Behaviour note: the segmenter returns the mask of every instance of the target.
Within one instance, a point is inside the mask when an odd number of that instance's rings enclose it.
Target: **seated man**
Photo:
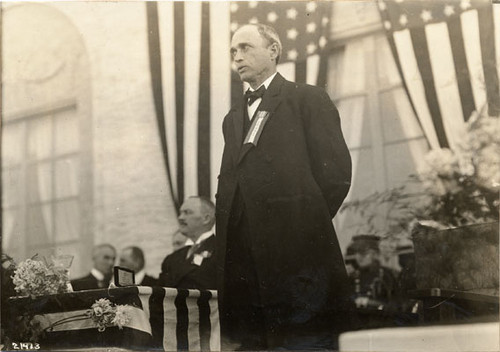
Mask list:
[[[354,270],[350,275],[355,293],[355,302],[358,307],[370,307],[379,309],[385,306],[394,299],[395,279],[391,270],[381,265],[379,258],[380,253],[379,246],[379,237],[372,235],[359,235],[353,237],[353,243],[348,247],[353,251],[355,260]]]
[[[121,251],[120,258],[120,266],[127,268],[134,271],[135,275],[135,284],[142,286],[157,286],[158,284],[157,279],[151,276],[147,275],[144,268],[145,266],[145,260],[143,251],[138,247],[134,246],[130,246],[125,248]]]
[[[93,264],[93,268],[87,276],[70,281],[74,291],[86,290],[102,288],[106,288],[109,286],[112,275],[113,267],[115,262],[116,252],[115,248],[109,244],[101,244],[94,247],[92,256]]]
[[[179,230],[182,234],[193,242],[193,245],[186,246],[174,252],[166,257],[163,261],[159,278],[159,282],[161,286],[188,289],[216,289],[216,277],[215,236],[212,231],[215,221],[215,208],[213,203],[208,199],[201,197],[190,197],[182,204],[178,218],[179,224]]]

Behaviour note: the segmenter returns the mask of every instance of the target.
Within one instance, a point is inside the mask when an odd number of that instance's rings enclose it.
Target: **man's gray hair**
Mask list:
[[[102,248],[110,248],[115,254],[116,256],[116,250],[114,246],[108,243],[103,243],[95,246],[94,247],[92,251],[92,257],[94,257],[98,251]]]
[[[209,216],[211,220],[211,225],[212,227],[215,222],[215,206],[213,202],[207,197],[203,196],[191,196],[188,198],[198,199],[200,202],[201,208],[201,212]]]
[[[262,37],[267,41],[269,45],[276,43],[278,47],[278,53],[276,59],[276,64],[278,64],[282,53],[282,45],[278,34],[274,28],[270,26],[263,24],[258,23],[256,24],[249,24],[255,26]]]

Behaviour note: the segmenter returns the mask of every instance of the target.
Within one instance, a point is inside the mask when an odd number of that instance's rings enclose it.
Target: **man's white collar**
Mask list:
[[[104,280],[104,274],[102,273],[98,270],[94,268],[92,268],[91,273],[98,281],[100,281]]]
[[[274,78],[276,76],[277,72],[275,72],[264,81],[256,90],[260,88],[263,84],[264,85],[266,89],[266,91]],[[255,90],[250,87],[249,86],[250,91],[254,91]]]

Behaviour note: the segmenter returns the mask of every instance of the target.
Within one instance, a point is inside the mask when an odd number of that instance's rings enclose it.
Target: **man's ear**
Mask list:
[[[272,43],[269,47],[270,53],[271,55],[271,59],[276,60],[276,59],[278,55],[278,44],[276,43]]]

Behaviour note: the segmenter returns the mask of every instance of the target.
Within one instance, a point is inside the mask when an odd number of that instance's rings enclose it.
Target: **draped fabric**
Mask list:
[[[48,333],[47,340],[39,341],[42,346],[50,342],[52,347],[79,348],[102,346],[115,346],[142,350],[187,351],[220,351],[220,334],[217,295],[216,291],[187,290],[161,287],[145,287],[139,286],[119,288],[82,291],[34,298],[18,298],[10,300],[9,313],[12,319],[32,311],[43,329],[62,319],[69,319],[58,325]],[[95,301],[104,297],[114,304],[129,305],[129,318],[125,324],[123,333],[120,338],[106,338],[106,334],[100,337],[95,324],[89,319],[73,319],[77,316],[83,315]],[[108,329],[114,334],[120,333],[115,326]],[[74,340],[68,340],[68,336],[72,336]],[[87,341],[82,337],[87,336]]]
[[[497,116],[500,112],[499,74],[500,66],[500,4],[492,5],[489,0],[465,0],[427,1],[379,0],[378,4],[385,29],[398,67],[414,110],[422,126],[431,148],[455,147],[472,112],[481,109],[487,105],[490,116]]]
[[[187,196],[198,195],[214,197],[224,142],[222,135],[222,120],[236,99],[240,99],[244,88],[237,74],[232,70],[229,51],[231,34],[240,26],[247,23],[266,23],[276,28],[285,47],[278,69],[286,78],[300,82],[322,85],[326,84],[327,60],[322,60],[324,49],[327,45],[330,16],[330,2],[261,2],[246,2],[147,2],[147,7],[150,62],[152,85],[161,142],[172,195],[177,208]]]

